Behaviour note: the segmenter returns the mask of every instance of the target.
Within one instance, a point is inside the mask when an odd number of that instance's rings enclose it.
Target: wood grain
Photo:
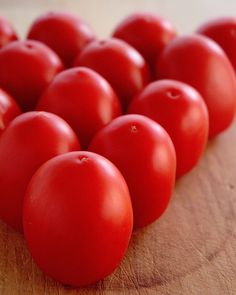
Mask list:
[[[27,250],[23,237],[9,228],[4,224],[0,222],[0,295],[32,295],[116,294],[152,294],[177,295],[181,294],[194,295],[231,295],[236,294],[236,138],[236,123],[229,130],[208,144],[207,150],[199,164],[190,174],[178,181],[172,201],[167,211],[161,219],[147,228],[135,231],[132,238],[128,252],[120,267],[110,276],[96,285],[86,288],[76,289],[64,286],[45,276],[37,267],[32,260]],[[100,36],[108,34],[114,24],[127,13],[136,9],[155,10],[166,16],[169,8],[169,18],[175,22],[179,19],[180,27],[185,28],[187,24],[191,28],[204,19],[218,13],[225,14],[236,9],[236,3],[232,1],[220,4],[214,1],[214,10],[209,11],[212,1],[198,1],[198,5],[192,4],[195,11],[191,22],[189,16],[185,14],[187,20],[184,20],[182,7],[190,7],[191,1],[178,1],[180,7],[172,1],[104,1],[32,1],[0,0],[0,7],[3,15],[10,18],[19,29],[22,37],[26,31],[27,26],[34,17],[46,9],[59,7],[74,11],[76,10],[96,28]],[[95,2],[103,11],[91,9]],[[181,3],[186,5],[181,7]]]

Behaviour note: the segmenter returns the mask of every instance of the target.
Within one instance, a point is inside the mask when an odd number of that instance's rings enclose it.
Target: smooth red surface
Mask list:
[[[104,77],[109,82],[116,92],[120,99],[124,109],[125,109],[135,94],[141,90],[149,82],[149,72],[145,61],[138,51],[122,40],[113,38],[105,40],[91,42],[81,53],[75,61],[75,66],[83,66],[88,67],[96,71]]]
[[[236,102],[236,83],[235,74],[231,65],[227,57],[224,52],[217,43],[206,37],[197,34],[187,36],[177,37],[166,46],[160,58],[157,68],[157,77],[179,80],[187,83],[196,88],[202,96],[207,106],[209,114],[209,120],[210,124],[209,129],[209,137],[211,138],[223,131],[232,123],[235,114]]]
[[[78,136],[81,144],[85,148],[87,147],[92,138],[98,130],[113,119],[121,114],[121,107],[117,96],[111,87],[105,79],[94,71],[87,68],[79,67],[77,68],[69,69],[57,75],[53,81],[46,90],[38,103],[37,110],[42,110],[52,112],[60,116],[67,121],[74,130]]]
[[[22,210],[23,200],[26,188],[33,174],[44,162],[57,155],[71,151],[80,149],[79,143],[75,134],[68,124],[62,119],[54,114],[43,112],[28,112],[17,117],[11,122],[1,136],[0,145],[0,190],[1,194],[0,203],[0,218],[8,224],[19,231],[22,231]]]
[[[116,165],[123,175],[128,185],[131,197],[134,215],[134,225],[136,228],[145,226],[151,223],[160,217],[165,210],[169,202],[171,196],[175,181],[176,158],[173,144],[169,136],[161,126],[152,120],[144,116],[138,115],[125,115],[115,119],[98,132],[92,141],[89,149],[106,157]]]
[[[0,17],[0,49],[2,48],[9,43],[18,39],[18,37],[15,30],[11,24],[5,17],[1,16]]]
[[[53,12],[49,12],[40,16],[34,21],[29,30],[27,38],[37,40],[47,45],[55,51],[60,57],[63,61],[66,66],[71,66],[75,58],[87,44],[91,41],[95,39],[95,35],[90,26],[81,19],[72,13],[55,11]]]
[[[144,90],[134,98],[127,112],[145,115],[159,123],[169,134],[175,146],[177,161],[177,168],[176,170],[177,178],[188,172],[195,166],[203,153],[206,145],[208,136],[209,122],[207,109],[203,99],[199,93],[192,87],[184,83],[173,80],[160,80],[150,84],[144,88]]]
[[[43,165],[32,178],[28,188],[24,203],[24,232],[31,254],[40,268],[47,274],[63,283],[78,286],[94,283],[108,275],[117,267],[124,255],[128,245],[132,231],[133,218],[132,209],[128,188],[123,177],[116,167],[108,160],[96,154],[88,152],[74,152],[56,157]]]
[[[212,39],[218,43],[223,49],[227,55],[231,62],[233,66],[235,71],[236,71],[236,18],[234,17],[223,17],[208,21],[201,26],[197,31],[197,32],[206,36]]]
[[[120,22],[115,29],[112,35],[116,38],[122,39],[128,43],[140,52],[146,61],[149,65],[150,69],[155,70],[155,65],[163,49],[176,35],[175,29],[169,21],[159,16],[152,13],[144,12],[130,14]]]
[[[57,55],[47,46],[37,41],[26,40],[24,41],[14,41],[5,46],[0,52],[0,86],[12,95],[23,111],[33,110],[42,92],[58,72],[62,70],[63,66],[61,61]]]
[[[20,109],[14,99],[7,93],[4,90],[0,89],[0,136],[5,129],[12,120],[21,113]]]

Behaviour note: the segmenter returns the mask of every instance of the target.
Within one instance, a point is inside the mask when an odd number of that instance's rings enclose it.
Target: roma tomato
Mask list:
[[[200,94],[192,87],[184,83],[173,80],[160,80],[150,84],[139,94],[134,98],[128,109],[129,113],[135,113],[145,115],[159,123],[169,134],[175,146],[177,162],[177,170],[176,168],[177,177],[179,177],[191,170],[195,166],[202,154],[205,148],[208,136],[208,132],[209,124],[207,108]]]
[[[37,40],[47,45],[55,51],[59,56],[67,67],[71,65],[75,58],[80,52],[84,46],[91,41],[95,39],[94,33],[88,24],[75,15],[67,12],[53,11],[55,12],[49,12],[39,17],[34,21],[29,30],[27,38]]]
[[[176,32],[174,28],[170,22],[156,15],[151,13],[144,12],[142,13],[135,13],[130,15],[123,20],[115,29],[113,33],[113,37],[121,39],[125,41],[139,51],[149,65],[150,69],[155,70],[155,66],[156,62],[159,58],[159,56],[164,47],[176,36]]]
[[[92,138],[98,130],[113,119],[121,114],[121,108],[118,98],[109,84],[104,78],[92,70],[83,67],[66,70],[57,75],[42,96],[36,109],[52,112],[60,116],[67,121],[77,134],[83,147],[86,148]]]
[[[0,142],[0,189],[1,193],[0,204],[0,218],[18,231],[22,231],[22,210],[23,200],[26,188],[34,172],[45,162],[51,158],[60,154],[79,149],[79,143],[75,134],[69,125],[62,119],[54,114],[43,112],[28,112],[17,117],[13,120],[2,134]]]
[[[149,82],[149,72],[145,61],[139,52],[125,42],[114,38],[105,40],[92,42],[86,46],[76,60],[74,66],[83,66],[88,67],[96,71],[104,77],[112,86],[118,95],[124,108],[126,108],[129,103],[135,94],[141,90]]]
[[[151,223],[160,217],[166,209],[170,199],[175,181],[176,158],[173,144],[169,136],[161,126],[152,120],[144,116],[138,115],[126,115],[117,118],[100,130],[95,136],[90,145],[90,150],[102,155],[109,159],[119,168],[125,179],[128,185],[132,202],[134,217],[134,225],[136,228],[145,226]]]
[[[2,48],[9,43],[18,39],[18,37],[15,31],[15,30],[7,19],[2,16],[0,18],[0,49]]]
[[[57,55],[48,47],[40,42],[27,40],[25,41],[15,41],[10,43],[0,51],[0,86],[15,98],[22,110],[26,111],[34,109],[38,99],[45,88],[59,71],[63,69],[62,63]]]
[[[207,106],[209,114],[209,137],[211,138],[223,131],[230,125],[235,115],[236,99],[236,83],[235,74],[231,65],[226,55],[217,43],[206,37],[199,35],[188,35],[190,36],[177,37],[167,45],[163,52],[157,65],[157,77],[179,80],[188,83],[199,91],[203,98]]]
[[[21,113],[21,112],[17,104],[11,96],[7,93],[1,89],[0,90],[0,136],[5,129],[12,120]]]
[[[206,36],[212,39],[220,45],[224,50],[231,62],[233,66],[235,71],[236,71],[236,18],[234,17],[221,17],[223,18],[218,18],[207,22],[200,27],[197,31],[197,32]]]
[[[47,274],[63,283],[78,286],[94,283],[108,275],[118,266],[128,246],[132,230],[133,219],[131,202],[127,185],[118,169],[108,160],[96,154],[88,152],[72,152],[52,158],[40,168],[33,177],[28,187],[24,202],[24,232],[29,249],[38,266]]]

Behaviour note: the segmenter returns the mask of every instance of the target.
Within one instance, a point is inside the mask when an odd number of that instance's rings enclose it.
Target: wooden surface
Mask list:
[[[88,288],[78,289],[63,286],[41,273],[33,262],[27,250],[22,236],[9,228],[4,224],[0,222],[0,295],[32,295],[116,294],[148,294],[177,295],[181,294],[192,295],[219,295],[236,294],[236,123],[229,130],[210,143],[198,167],[177,183],[172,201],[167,211],[159,221],[144,229],[136,231],[133,236],[127,255],[119,268],[110,276],[96,285]],[[14,23],[23,37],[31,20],[40,13],[48,9],[57,8],[76,11],[94,26],[99,36],[107,36],[118,20],[128,13],[135,10],[149,10],[156,11],[172,20],[182,32],[189,32],[204,20],[214,15],[227,14],[236,10],[236,1],[177,1],[172,0],[158,1],[140,1],[136,0],[116,1],[52,1],[0,0],[0,11]]]

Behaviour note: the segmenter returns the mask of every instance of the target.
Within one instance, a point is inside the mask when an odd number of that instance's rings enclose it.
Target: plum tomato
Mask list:
[[[11,24],[5,17],[1,16],[0,17],[0,49],[4,47],[4,46],[13,41],[18,40],[18,37],[15,30]]]

